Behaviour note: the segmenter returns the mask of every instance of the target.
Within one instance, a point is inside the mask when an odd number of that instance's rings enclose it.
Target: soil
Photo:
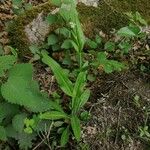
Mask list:
[[[150,98],[150,82],[149,77],[141,77],[138,72],[126,71],[126,72],[110,74],[111,75],[101,75],[97,77],[97,81],[92,85],[92,93],[90,101],[88,105],[90,105],[91,118],[89,122],[83,127],[84,131],[83,132],[83,143],[88,143],[90,150],[99,150],[97,149],[104,150],[145,150],[145,145],[139,137],[138,128],[144,124],[146,119],[145,111],[149,110]],[[135,103],[134,98],[138,95],[139,97],[139,106]],[[150,118],[147,118],[147,123],[149,123]]]

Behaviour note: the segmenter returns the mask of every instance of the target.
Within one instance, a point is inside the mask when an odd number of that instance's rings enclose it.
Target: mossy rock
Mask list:
[[[150,12],[149,6],[142,1],[147,1],[148,3],[148,0],[111,0],[110,2],[106,2],[109,0],[101,0],[99,4],[99,7],[86,6],[86,5],[80,3],[77,8],[78,10],[80,19],[83,26],[83,28],[84,32],[87,37],[94,37],[92,36],[99,32],[98,31],[102,30],[106,32],[108,32],[113,28],[117,29],[127,24],[129,20],[127,18],[123,13],[131,10],[134,10],[134,6],[136,7],[138,11],[142,13],[144,16],[148,16]],[[54,7],[48,2],[41,5],[33,7],[32,10],[28,10],[23,14],[19,15],[9,26],[9,30],[10,44],[14,47],[18,49],[22,54],[25,54],[29,52],[28,48],[31,43],[30,42],[24,31],[25,26],[32,22],[38,15],[40,13],[43,11],[44,14],[48,14]],[[54,31],[58,26],[57,25],[55,26],[50,26],[50,32]],[[135,2],[135,1],[139,1],[139,5]],[[141,6],[143,7],[145,8],[141,8]]]
[[[104,1],[117,11],[120,12],[131,12],[131,11],[133,12],[138,11],[141,15],[142,13],[143,18],[144,16],[145,18],[149,23],[150,21],[150,7],[149,3],[150,1],[148,0],[106,0]]]

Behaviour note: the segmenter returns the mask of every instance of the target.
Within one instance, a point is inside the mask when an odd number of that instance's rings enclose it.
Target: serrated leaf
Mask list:
[[[4,70],[5,71],[9,69],[13,66],[16,61],[16,57],[12,55],[7,55],[3,56],[0,56],[0,76],[1,78],[4,74]]]
[[[9,72],[9,77],[6,83],[2,85],[1,89],[2,95],[5,99],[6,100],[11,103],[20,105],[25,107],[31,111],[36,112],[42,112],[50,109],[54,107],[54,108],[59,109],[59,106],[55,103],[51,101],[47,98],[43,96],[40,92],[37,82],[32,79],[33,73],[33,68],[31,64],[18,64],[12,68]]]
[[[13,119],[12,120],[12,125],[15,130],[20,133],[23,132],[24,126],[24,119],[25,119],[27,115],[24,113],[20,114],[15,115]]]
[[[71,81],[70,81],[68,77],[65,73],[63,69],[61,67],[55,60],[48,56],[48,54],[46,52],[42,51],[42,55],[43,57],[42,61],[50,67],[51,67],[52,70],[56,78],[58,83],[60,86],[60,87],[64,92],[65,93],[70,96],[72,96],[73,89],[73,85]]]
[[[61,146],[64,147],[67,143],[69,141],[69,137],[70,133],[69,134],[70,130],[69,132],[69,125],[63,132],[61,136]]]
[[[46,112],[42,114],[39,115],[39,118],[42,119],[47,119],[54,120],[65,119],[69,117],[64,113],[57,111],[49,111],[51,112]]]
[[[2,119],[7,119],[5,118],[10,119],[16,114],[19,113],[19,106],[7,103],[8,102],[2,102],[4,103],[0,103],[0,123],[4,120]]]
[[[5,128],[2,126],[0,126],[0,140],[5,141],[7,140],[7,137]]]
[[[79,141],[80,141],[81,136],[81,132],[80,121],[78,117],[76,116],[72,116],[71,119],[71,126],[76,140]]]

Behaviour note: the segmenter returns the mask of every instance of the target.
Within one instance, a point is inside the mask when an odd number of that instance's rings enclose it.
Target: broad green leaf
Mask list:
[[[9,76],[7,82],[2,85],[1,90],[2,95],[5,99],[7,101],[14,104],[19,104],[17,105],[23,106],[31,111],[36,112],[42,112],[51,109],[61,110],[61,107],[56,103],[50,100],[42,95],[39,89],[39,87],[37,82],[33,80],[33,68],[31,64],[18,64],[12,68],[9,72]]]
[[[15,115],[13,119],[12,120],[12,125],[15,130],[20,133],[23,132],[24,126],[24,119],[25,119],[27,115],[24,113],[20,114]]]
[[[70,30],[66,29],[68,28],[63,27],[61,28],[59,28],[55,30],[55,33],[60,34],[67,38],[70,38],[70,33],[71,35]]]
[[[55,51],[59,51],[61,49],[60,45],[56,44],[54,45],[52,45],[52,50]]]
[[[76,116],[72,116],[71,121],[71,126],[75,137],[77,141],[80,141],[81,136],[81,132],[80,121],[78,117]]]
[[[124,27],[122,28],[119,30],[118,30],[117,34],[121,36],[129,37],[133,37],[137,35],[128,27]]]
[[[20,109],[19,111],[19,106],[17,105],[11,104],[7,102],[1,102],[0,105],[0,124],[3,120],[4,119],[11,119],[15,114],[19,113]]]
[[[16,61],[16,57],[12,55],[7,55],[3,56],[0,56],[0,76],[1,78],[4,74],[4,70],[5,71],[9,69],[13,66]]]
[[[87,42],[87,44],[90,48],[95,49],[98,47],[98,44],[94,41],[90,39],[88,39]]]
[[[52,34],[48,36],[48,45],[50,46],[51,45],[55,45],[58,41],[58,39],[56,35]]]
[[[125,68],[125,65],[124,64],[114,60],[111,60],[107,59],[106,54],[103,52],[99,52],[97,58],[96,62],[97,60],[97,62],[93,64],[96,64],[97,68],[99,65],[102,65],[104,69],[105,72],[108,73],[112,73],[114,71],[120,71]]]
[[[41,52],[43,57],[42,61],[50,67],[51,67],[52,70],[56,78],[58,83],[60,86],[60,87],[64,92],[65,93],[70,96],[72,96],[73,89],[73,85],[71,81],[70,81],[68,77],[65,73],[63,69],[61,67],[55,60],[48,56],[48,54],[44,51]]]
[[[80,98],[80,103],[79,108],[83,107],[88,100],[90,96],[90,90],[88,89],[86,89],[82,94]]]
[[[95,40],[97,44],[101,44],[102,40],[102,38],[98,35],[96,35]]]
[[[121,50],[122,50],[124,54],[128,54],[130,49],[132,48],[132,45],[128,42],[123,42],[118,45]]]
[[[100,62],[101,63],[106,61],[107,59],[106,54],[103,52],[99,52],[97,55],[98,62]]]
[[[42,114],[39,115],[39,118],[42,119],[56,120],[61,119],[65,119],[69,117],[64,113],[57,111],[49,111],[51,112],[46,112]]]
[[[47,23],[51,25],[52,24],[56,22],[57,20],[57,16],[53,15],[54,14],[50,14],[46,17],[46,21],[49,22]]]
[[[72,40],[68,39],[66,39],[61,46],[62,49],[69,49],[73,47],[72,44]]]
[[[5,141],[7,140],[6,129],[2,126],[0,126],[0,140]]]
[[[37,54],[41,51],[39,51],[39,47],[36,45],[33,45],[29,46],[29,48],[32,53],[33,54]]]
[[[69,140],[70,131],[69,130],[69,125],[63,132],[61,136],[61,146],[64,147],[67,143]]]

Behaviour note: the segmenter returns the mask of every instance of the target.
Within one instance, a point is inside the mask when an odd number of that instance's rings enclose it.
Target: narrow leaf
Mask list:
[[[80,99],[81,102],[80,103],[79,108],[83,107],[88,100],[90,96],[90,90],[88,89],[86,89],[81,96]]]
[[[64,92],[65,93],[70,96],[72,96],[73,89],[73,85],[71,81],[70,81],[68,77],[65,73],[63,69],[61,67],[55,60],[48,56],[48,54],[46,52],[42,51],[42,55],[43,57],[42,61],[49,66],[50,66],[57,80],[57,81],[61,88]]]
[[[57,111],[49,111],[51,112],[47,112],[39,115],[40,119],[45,119],[56,120],[68,118],[68,116],[64,113]]]
[[[69,132],[69,125],[63,132],[61,136],[61,146],[64,147],[67,143],[69,141],[69,137],[70,133]]]
[[[75,137],[77,141],[80,141],[81,136],[81,132],[80,121],[77,116],[72,116],[71,121],[71,126]]]

